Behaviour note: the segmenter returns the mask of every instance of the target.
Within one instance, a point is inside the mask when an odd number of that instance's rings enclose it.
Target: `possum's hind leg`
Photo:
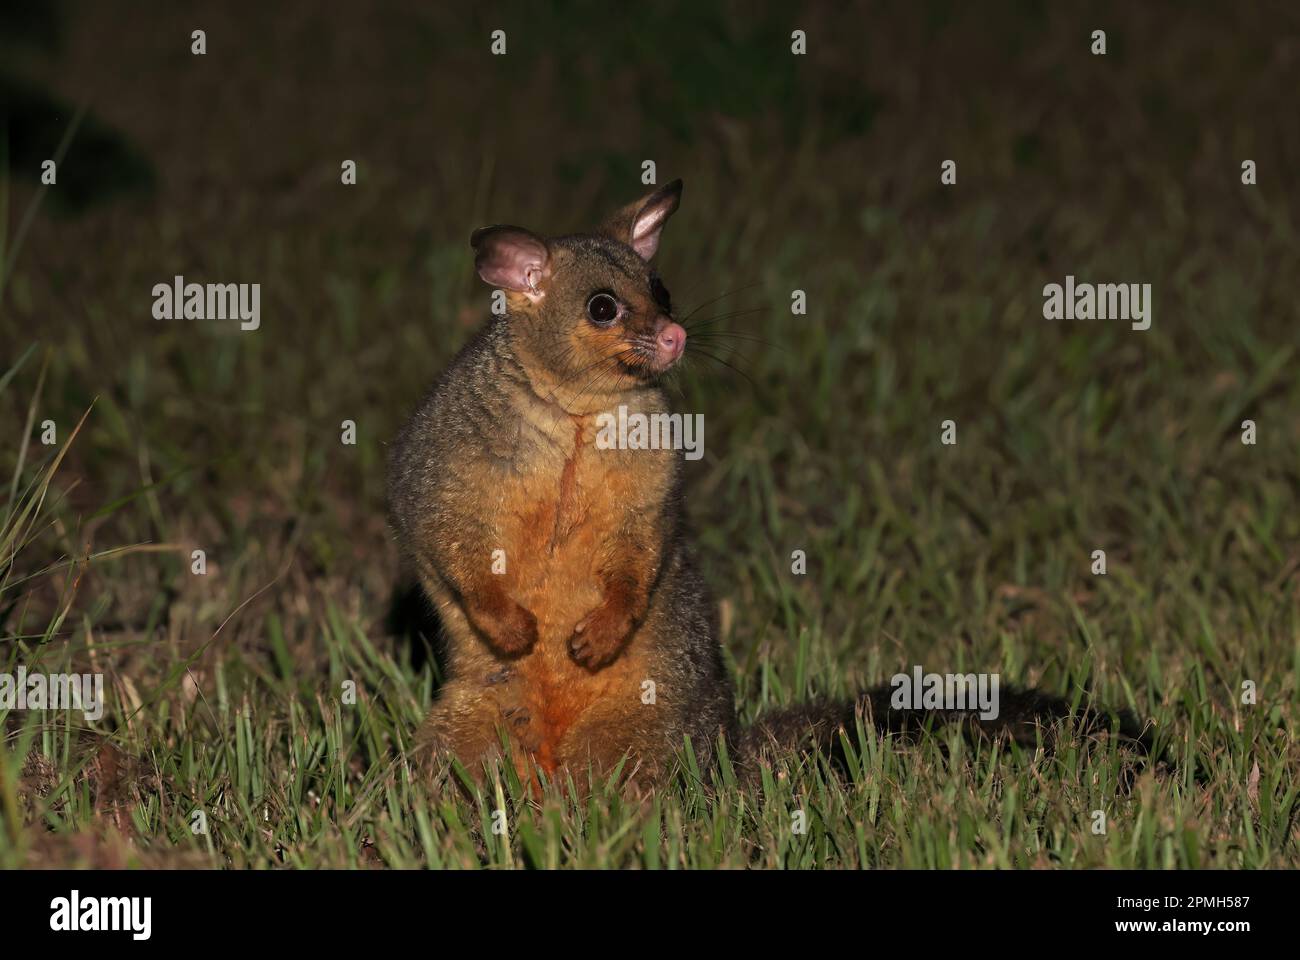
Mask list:
[[[576,778],[585,781],[589,767],[596,780],[607,777],[622,763],[621,777],[633,776],[638,781],[655,782],[671,763],[673,753],[660,718],[653,709],[631,696],[592,708],[567,731],[560,748],[558,762]]]
[[[484,759],[501,756],[501,741],[499,729],[504,719],[508,728],[509,718],[503,718],[499,705],[466,685],[462,686],[453,681],[444,686],[417,734],[413,751],[420,766],[429,770],[453,757],[472,771],[477,771]]]

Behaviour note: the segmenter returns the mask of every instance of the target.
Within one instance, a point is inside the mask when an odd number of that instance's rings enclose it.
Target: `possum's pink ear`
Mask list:
[[[683,185],[679,178],[671,182],[633,203],[622,208],[602,226],[601,232],[630,246],[646,261],[653,258],[657,250],[663,228],[667,220],[678,209]]]
[[[475,265],[480,278],[490,285],[536,297],[541,295],[542,284],[549,275],[549,252],[544,240],[524,228],[505,225],[495,225],[477,229],[472,235],[470,241],[476,252]]]

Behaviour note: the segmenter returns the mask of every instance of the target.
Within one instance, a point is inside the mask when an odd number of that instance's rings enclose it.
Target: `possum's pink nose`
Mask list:
[[[686,339],[686,332],[683,327],[674,322],[669,322],[659,332],[656,339],[656,358],[659,364],[666,367],[676,361],[681,355],[684,350]]]

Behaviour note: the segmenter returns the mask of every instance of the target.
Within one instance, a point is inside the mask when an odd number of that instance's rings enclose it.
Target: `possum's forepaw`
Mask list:
[[[607,665],[617,658],[633,630],[635,621],[623,603],[606,601],[579,621],[569,641],[570,654],[576,662],[590,670],[595,670]]]
[[[538,627],[535,615],[518,603],[508,601],[491,607],[472,610],[471,619],[474,625],[494,649],[507,656],[516,656],[526,652],[535,644],[538,638]]]

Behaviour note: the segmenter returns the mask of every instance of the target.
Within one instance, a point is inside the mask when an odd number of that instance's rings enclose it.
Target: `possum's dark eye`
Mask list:
[[[619,303],[610,293],[598,292],[590,297],[587,303],[587,314],[592,322],[604,326],[612,323],[619,313]]]
[[[671,301],[669,292],[657,275],[650,276],[650,290],[653,297],[660,309],[669,314],[671,313]]]

